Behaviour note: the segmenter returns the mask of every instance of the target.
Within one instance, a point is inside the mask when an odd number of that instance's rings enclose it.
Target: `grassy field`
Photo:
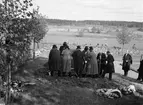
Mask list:
[[[126,95],[120,98],[116,99],[109,99],[102,96],[97,95],[96,92],[97,89],[105,88],[109,89],[113,89],[122,87],[127,86],[131,84],[136,83],[140,86],[142,85],[136,82],[136,80],[128,77],[125,77],[119,74],[113,74],[113,79],[114,80],[110,81],[106,78],[105,79],[101,78],[80,78],[58,77],[55,73],[55,76],[53,77],[47,75],[47,70],[42,66],[47,62],[47,58],[39,57],[33,61],[29,61],[25,66],[15,73],[13,75],[13,79],[16,80],[20,80],[24,82],[28,81],[28,82],[36,84],[34,85],[30,85],[22,87],[23,91],[24,92],[19,93],[20,97],[16,97],[11,104],[12,105],[142,105],[143,101],[142,98],[143,93],[139,93],[142,97],[135,95],[137,94]],[[140,88],[139,87],[137,87],[136,88],[139,92]]]
[[[113,34],[111,31],[109,34],[101,33],[100,34],[94,33],[89,33],[85,32],[82,37],[77,37],[78,33],[79,32],[61,32],[54,30],[50,31],[49,29],[49,31],[41,42],[41,47],[43,47],[42,44],[50,44],[48,43],[52,44],[56,44],[60,45],[64,42],[66,41],[67,42],[74,48],[76,48],[76,45],[81,45],[82,49],[85,45],[92,46],[97,46],[95,45],[100,44],[101,47],[102,43],[104,46],[104,44],[108,45],[109,49],[110,48],[114,46],[118,47],[122,47],[122,45],[118,43],[116,38],[116,34]],[[143,51],[143,41],[141,40],[130,40],[132,41],[128,44],[127,44],[124,46],[125,50],[129,49],[127,50],[133,51],[132,47],[135,43],[136,44],[136,48],[141,52],[135,52],[134,55],[140,56],[140,55]]]
[[[116,37],[117,31],[116,33],[117,28],[119,31],[121,28],[122,27],[110,26],[96,26],[96,28],[100,30],[100,34],[96,33],[90,33],[85,31],[82,37],[75,37],[78,35],[78,31],[80,31],[82,29],[86,29],[91,30],[92,26],[49,26],[49,31],[43,41],[43,42],[56,43],[60,44],[66,41],[70,43],[74,43],[83,45],[84,44],[88,44],[93,46],[97,44],[97,43],[101,44],[105,44],[106,43],[109,47],[116,46],[122,47],[122,45],[121,45],[117,42]],[[130,28],[129,31],[133,33],[133,37],[136,37],[138,35],[142,36],[142,38],[138,37],[138,39],[134,38],[129,44],[125,45],[125,48],[131,49],[134,43],[135,44],[136,44],[137,49],[143,49],[143,40],[141,40],[143,37],[143,32],[139,32],[136,28]]]

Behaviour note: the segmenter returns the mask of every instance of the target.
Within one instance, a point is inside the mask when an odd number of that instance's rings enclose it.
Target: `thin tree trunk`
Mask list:
[[[122,56],[124,53],[124,45],[123,43],[122,50]]]
[[[35,45],[36,41],[35,43],[35,37],[33,40],[33,59],[35,59]]]
[[[8,105],[9,103],[9,81],[8,83],[9,79],[9,75],[7,75],[7,81],[6,90],[6,97],[5,104]],[[7,74],[9,73],[9,66],[8,69],[8,73]]]
[[[37,42],[37,47],[39,50],[39,42]]]
[[[9,105],[10,104],[11,96],[11,91],[10,93],[11,85],[11,66],[10,62],[8,62],[7,69],[7,81],[6,94],[6,103],[5,101],[6,105]]]

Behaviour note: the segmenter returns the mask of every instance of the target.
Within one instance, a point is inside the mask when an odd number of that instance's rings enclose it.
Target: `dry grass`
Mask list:
[[[21,95],[22,97],[14,101],[15,102],[11,105],[142,105],[143,102],[142,99],[135,96],[134,95],[124,96],[122,98],[114,100],[98,96],[94,91],[97,89],[102,88],[117,88],[121,86],[125,86],[130,84],[129,83],[130,81],[134,81],[134,79],[130,78],[123,77],[120,75],[114,75],[115,78],[116,76],[116,80],[110,81],[107,79],[98,78],[94,79],[90,78],[81,78],[81,79],[65,77],[56,77],[58,76],[52,77],[46,75],[47,70],[43,68],[43,64],[48,60],[44,58],[38,58],[35,60],[30,62],[20,71],[16,73],[15,74],[14,79],[18,79],[24,81],[28,81],[36,83],[36,85],[35,86],[31,86],[23,87],[24,91]]]

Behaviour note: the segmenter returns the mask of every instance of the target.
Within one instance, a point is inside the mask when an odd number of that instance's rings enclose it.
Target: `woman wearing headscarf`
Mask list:
[[[87,75],[91,76],[92,77],[96,77],[98,74],[98,65],[96,55],[93,50],[93,47],[90,47],[89,50],[90,51],[88,57],[89,57],[88,66]]]
[[[142,80],[143,82],[143,53],[141,56],[139,69],[138,70],[138,74],[139,72],[137,80]]]
[[[56,71],[57,70],[58,71],[58,75],[60,75],[60,64],[61,62],[60,51],[58,50],[56,45],[53,45],[53,46],[49,54],[49,68],[51,72],[52,77],[55,70]]]
[[[71,52],[68,46],[65,46],[65,48],[62,52],[62,64],[63,74],[64,76],[69,74],[69,73],[71,70]]]

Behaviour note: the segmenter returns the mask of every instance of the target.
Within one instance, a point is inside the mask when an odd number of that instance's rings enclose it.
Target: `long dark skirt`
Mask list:
[[[122,69],[127,72],[130,70],[130,64],[127,62],[123,62],[123,64]]]
[[[105,73],[114,73],[115,72],[114,63],[107,63],[105,71],[107,72]]]

